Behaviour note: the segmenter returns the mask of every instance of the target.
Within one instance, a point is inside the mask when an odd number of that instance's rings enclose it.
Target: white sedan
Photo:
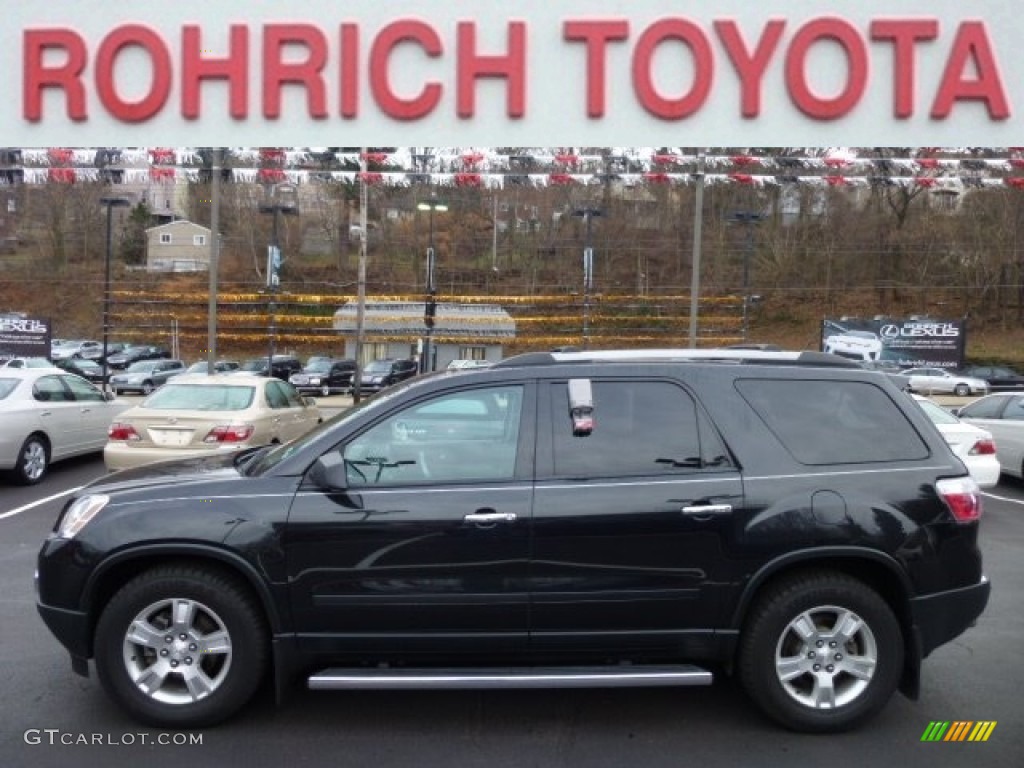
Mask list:
[[[987,381],[973,377],[960,375],[945,369],[933,367],[919,367],[904,370],[901,374],[909,379],[909,386],[913,392],[921,394],[950,394],[963,397],[971,395],[984,395],[989,393],[989,385]]]
[[[56,368],[0,369],[0,470],[6,470],[20,484],[35,484],[42,480],[52,462],[78,455],[102,451],[106,443],[108,428],[117,416],[130,405],[126,402],[112,399],[84,379]]]
[[[1000,461],[997,457],[997,445],[989,431],[962,421],[958,417],[935,402],[919,395],[912,395],[936,426],[953,451],[964,463],[970,474],[981,488],[989,488],[998,484],[1001,471]]]
[[[1003,473],[1024,480],[1024,393],[1016,392],[998,392],[979,399],[959,409],[957,413],[962,420],[991,432],[998,444],[998,458]]]

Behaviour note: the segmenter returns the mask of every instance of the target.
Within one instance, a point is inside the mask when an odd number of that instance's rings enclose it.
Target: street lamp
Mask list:
[[[259,212],[273,215],[271,242],[269,246],[266,273],[266,288],[269,299],[268,352],[268,376],[273,376],[273,359],[275,351],[275,328],[276,302],[275,297],[280,285],[280,270],[284,260],[281,253],[279,231],[279,219],[281,214],[290,215],[298,215],[295,185],[287,183],[278,183],[269,188],[268,193],[269,200],[259,205]]]
[[[751,211],[736,211],[729,218],[730,222],[744,225],[746,229],[746,237],[744,250],[742,284],[743,288],[742,319],[742,340],[747,341],[749,308],[752,301],[750,294],[750,264],[754,249],[753,226],[761,222],[766,217],[763,213]]]
[[[109,320],[111,279],[112,241],[112,210],[116,207],[127,207],[131,205],[131,201],[123,197],[105,196],[100,198],[100,203],[106,207],[106,240],[103,317],[103,366],[102,370],[103,380],[103,387],[105,391],[109,391],[108,370]]]
[[[594,267],[592,241],[592,218],[604,215],[600,209],[592,207],[586,207],[574,210],[572,215],[583,218],[585,223],[585,245],[583,253],[583,305],[582,328],[582,348],[587,350],[589,341],[589,317],[590,299],[593,286],[593,271]]]
[[[436,315],[436,300],[435,267],[436,261],[434,243],[434,211],[445,212],[449,209],[447,204],[436,200],[433,196],[427,201],[422,201],[417,204],[417,209],[423,211],[429,211],[429,227],[428,246],[426,254],[426,279],[425,284],[426,292],[424,322],[425,326],[425,334],[420,363],[420,372],[423,373],[433,369],[431,362],[431,343]]]

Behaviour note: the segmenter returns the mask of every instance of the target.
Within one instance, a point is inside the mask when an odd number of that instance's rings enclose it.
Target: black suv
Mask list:
[[[120,352],[108,354],[107,364],[110,369],[122,370],[127,368],[134,363],[145,360],[164,359],[169,359],[171,356],[169,351],[162,347],[153,345],[133,345],[123,348]],[[99,357],[102,361],[102,351]]]
[[[301,361],[291,355],[274,355],[272,363],[272,376],[287,382],[293,374],[297,373],[303,369]],[[249,359],[241,364],[240,371],[266,376],[268,371],[267,356]]]
[[[201,727],[228,717],[249,700],[266,673],[273,676],[279,696],[296,677],[315,689],[534,686],[708,685],[716,670],[735,675],[764,713],[790,728],[821,732],[851,728],[879,711],[897,688],[916,698],[922,659],[972,626],[990,597],[977,542],[981,504],[979,489],[923,411],[886,376],[822,352],[686,351],[539,353],[510,358],[488,369],[430,374],[399,385],[287,444],[124,471],[100,479],[71,496],[38,555],[38,611],[84,675],[92,658],[103,686],[129,713],[163,728]]]
[[[361,392],[373,393],[415,376],[418,372],[418,366],[416,361],[412,359],[385,358],[372,361],[363,368],[359,378],[359,385]]]
[[[318,358],[309,362],[300,372],[292,374],[289,379],[290,383],[301,393],[317,393],[325,397],[335,393],[344,393],[351,390],[353,377],[358,369],[354,359],[340,359]]]

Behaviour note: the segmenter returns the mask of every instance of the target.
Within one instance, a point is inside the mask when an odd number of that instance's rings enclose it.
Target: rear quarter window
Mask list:
[[[927,445],[900,408],[882,389],[868,382],[846,381],[739,379],[735,385],[740,394],[795,460],[806,465],[824,465],[842,463],[875,463],[923,459],[930,455]]]

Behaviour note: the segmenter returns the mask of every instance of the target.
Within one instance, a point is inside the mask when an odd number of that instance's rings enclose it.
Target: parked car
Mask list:
[[[175,378],[182,375],[187,374],[199,373],[206,374],[209,372],[209,362],[204,360],[195,362],[182,371],[173,374],[171,378]],[[241,365],[238,361],[230,360],[218,360],[214,362],[214,373],[227,373],[239,370]]]
[[[249,375],[213,376],[203,373],[178,376],[137,406],[122,413],[109,429],[109,440],[104,451],[104,459],[108,470],[117,470],[168,459],[207,457],[227,453],[235,453],[253,446],[287,442],[305,433],[323,420],[318,409],[310,399],[302,397],[291,385],[270,377]]]
[[[287,383],[292,375],[302,370],[302,362],[290,355],[273,355],[273,376]],[[267,356],[260,358],[252,358],[243,362],[239,371],[264,376],[268,376]]]
[[[998,484],[1001,472],[1000,464],[997,457],[997,446],[990,432],[962,420],[954,414],[934,401],[920,395],[911,395],[924,410],[946,440],[955,454],[963,461],[969,472],[981,488],[989,488]]]
[[[12,368],[16,369],[37,368],[51,368],[55,367],[55,363],[43,357],[19,357],[0,357],[0,368]]]
[[[102,343],[101,341],[98,347],[90,347],[81,351],[80,358],[97,361],[102,363],[104,356],[104,352]],[[120,353],[130,345],[122,342],[114,342],[108,341],[107,346],[107,357]]]
[[[147,360],[169,359],[171,356],[169,351],[162,347],[154,345],[131,345],[119,352],[108,356],[108,367],[117,370],[123,370],[128,368],[134,363]]]
[[[457,370],[490,367],[494,363],[490,361],[470,359],[453,359],[448,363],[447,368],[449,370]]]
[[[57,361],[52,364],[63,370],[80,376],[95,384],[102,384],[105,380],[102,365],[93,360],[69,358]],[[107,375],[109,378],[109,370]]]
[[[418,371],[418,366],[415,360],[387,358],[372,361],[364,367],[359,378],[360,391],[366,393],[377,392],[387,387],[415,376]]]
[[[91,340],[67,340],[57,346],[51,346],[50,355],[51,360],[56,361],[61,359],[85,357],[98,349],[102,350],[102,342]]]
[[[883,350],[883,344],[878,335],[870,331],[854,330],[847,330],[843,333],[828,336],[825,340],[824,347],[825,352],[851,359],[865,361],[879,359]]]
[[[171,360],[160,359],[156,360],[144,360],[134,363],[124,370],[110,375],[110,386],[114,393],[119,395],[124,392],[135,391],[147,395],[167,382],[174,374],[184,371],[185,367],[183,362],[179,360]]]
[[[334,393],[343,393],[351,390],[352,379],[357,370],[356,360],[348,359],[320,359],[306,365],[302,371],[291,375],[288,381],[301,392],[314,392],[326,397]]]
[[[1024,480],[1024,393],[1000,392],[976,400],[956,410],[956,414],[964,421],[988,431],[995,438],[997,449],[997,458],[1003,473]]]
[[[989,392],[989,384],[984,380],[958,374],[945,369],[933,367],[917,367],[904,370],[901,374],[909,379],[910,387],[913,392],[921,394],[951,394],[962,397],[973,395],[984,395]]]
[[[1001,366],[971,366],[960,371],[964,375],[985,380],[989,385],[990,391],[1011,390],[1019,390],[1024,389],[1024,375],[1010,368]]]
[[[74,456],[101,451],[106,441],[107,426],[129,405],[125,402],[114,400],[80,377],[55,368],[41,369],[34,368],[20,369],[0,368],[0,469],[7,471],[20,484],[34,484],[40,482],[48,471],[51,463]]]
[[[36,562],[39,613],[84,675],[91,657],[104,689],[127,713],[157,727],[179,730],[206,727],[237,712],[270,676],[279,692],[299,678],[311,689],[439,687],[709,685],[719,670],[733,674],[765,715],[792,729],[822,733],[855,727],[880,711],[898,688],[915,695],[924,658],[971,627],[990,599],[977,537],[983,501],[977,484],[921,409],[883,376],[819,352],[748,353],[717,350],[632,350],[528,354],[459,375],[418,377],[383,397],[371,398],[286,444],[141,467],[99,479],[70,495]]]

